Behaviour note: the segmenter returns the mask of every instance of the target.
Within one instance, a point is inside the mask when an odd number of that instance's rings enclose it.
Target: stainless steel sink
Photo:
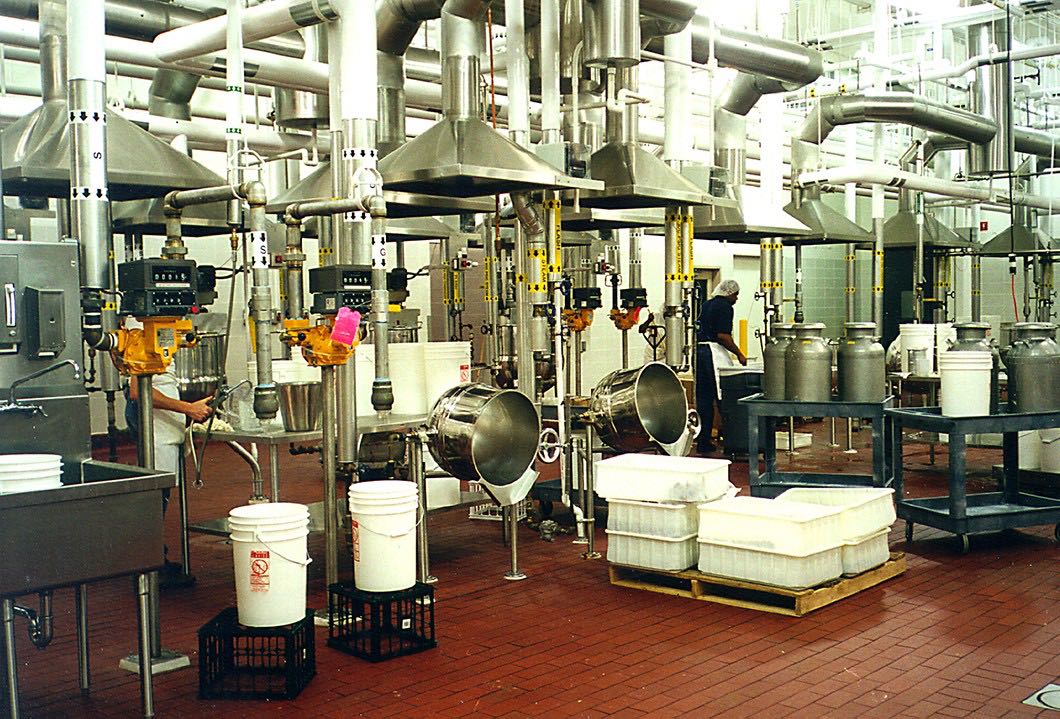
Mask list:
[[[0,496],[0,547],[4,556],[0,566],[0,595],[10,597],[122,575],[151,571],[160,567],[163,561],[163,543],[161,489],[177,486],[175,475],[144,470],[139,467],[90,460],[80,463],[64,462],[61,488]]]

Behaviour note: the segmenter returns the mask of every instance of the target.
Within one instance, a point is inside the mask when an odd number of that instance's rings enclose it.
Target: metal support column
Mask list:
[[[0,622],[2,622],[4,655],[5,659],[5,674],[7,693],[6,697],[10,719],[19,719],[20,715],[19,706],[17,661],[15,637],[14,612],[14,600],[10,598],[5,598],[0,601]]]
[[[90,687],[90,664],[87,609],[88,597],[86,584],[79,584],[74,587],[75,614],[78,648],[78,666],[79,686],[82,694],[88,695]]]
[[[505,574],[504,578],[509,581],[520,581],[526,579],[527,575],[522,572],[519,568],[518,561],[518,519],[517,504],[514,504],[503,507],[503,513],[507,515],[508,541],[510,551],[511,563],[509,571]]]
[[[329,586],[338,581],[338,514],[336,490],[337,472],[336,456],[337,448],[336,425],[336,368],[332,366],[321,367],[323,408],[322,417],[323,430],[322,447],[324,490],[325,571],[326,585]]]
[[[428,522],[426,476],[424,464],[423,445],[423,439],[418,432],[410,432],[405,438],[410,479],[414,481],[417,487],[419,513],[417,529],[417,580],[422,583],[434,583],[439,580],[430,573],[429,560]]]
[[[152,651],[151,642],[151,620],[150,583],[148,574],[139,574],[136,579],[137,597],[138,645],[138,666],[150,666],[150,659]],[[154,705],[152,679],[153,671],[140,671],[140,682],[142,711],[145,718],[154,717]]]
[[[588,423],[584,426],[585,444],[585,471],[582,477],[582,488],[584,496],[584,511],[587,542],[586,551],[582,556],[586,559],[598,559],[602,556],[595,548],[595,504],[594,500],[595,488],[595,470],[593,458],[594,454],[594,426]]]

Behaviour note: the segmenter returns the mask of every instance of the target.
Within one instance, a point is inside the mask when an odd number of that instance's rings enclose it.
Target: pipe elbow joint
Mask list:
[[[240,195],[252,206],[264,207],[267,202],[267,194],[265,186],[261,181],[250,181],[243,183],[240,187]]]
[[[384,219],[387,217],[387,209],[384,197],[380,194],[368,196],[365,200],[365,209],[373,218]]]
[[[279,401],[275,385],[257,385],[255,388],[253,408],[256,417],[260,420],[268,420],[272,419],[276,416],[279,409]]]

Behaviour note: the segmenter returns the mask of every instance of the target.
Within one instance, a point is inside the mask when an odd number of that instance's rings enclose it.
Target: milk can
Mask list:
[[[785,400],[785,353],[789,343],[794,335],[794,325],[786,323],[773,324],[773,334],[767,338],[763,351],[764,372],[763,381],[763,393],[764,399],[773,400]]]
[[[990,383],[990,414],[996,414],[998,410],[1000,358],[997,347],[986,337],[990,329],[990,324],[985,322],[965,322],[955,324],[956,338],[947,351],[983,351],[990,352],[992,356],[992,367]]]
[[[826,327],[824,323],[799,323],[794,325],[795,336],[790,341],[785,351],[785,399],[793,401],[808,402],[827,402],[831,400],[831,381],[832,349],[822,335]]]
[[[1001,357],[1007,369],[1009,406],[1009,412],[1050,412],[1060,410],[1060,348],[1055,341],[1056,325],[1050,323],[1024,322],[1014,324],[1012,344],[1002,353]]]
[[[846,336],[838,345],[837,356],[838,396],[840,401],[859,402],[878,402],[883,400],[886,395],[885,349],[875,338],[876,326],[874,322],[851,322],[845,324]]]

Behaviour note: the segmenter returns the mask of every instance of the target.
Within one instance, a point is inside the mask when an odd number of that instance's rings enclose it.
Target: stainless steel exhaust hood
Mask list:
[[[395,220],[388,218],[386,225],[386,235],[389,242],[432,240],[441,239],[459,233],[456,229],[432,217],[412,217]],[[318,237],[320,217],[309,217],[303,224],[303,237]]]
[[[809,228],[809,234],[790,238],[789,244],[811,243],[870,243],[874,241],[872,233],[866,230],[823,203],[819,197],[804,197],[799,201],[792,200],[784,208],[784,212]]]
[[[496,206],[493,197],[477,197],[461,198],[384,190],[388,218],[393,219],[450,215],[464,213],[492,212]],[[267,211],[271,213],[283,213],[288,205],[302,201],[326,199],[333,196],[330,163],[323,163],[317,169],[288,189],[270,200],[267,205]]]
[[[612,141],[600,148],[590,158],[590,174],[592,179],[604,182],[604,189],[586,191],[581,194],[581,204],[589,208],[630,209],[702,204],[710,200],[705,192],[654,155],[644,150],[635,142]]]
[[[983,256],[1005,257],[1011,254],[1020,255],[1041,254],[1050,253],[1058,248],[1052,239],[1038,228],[1019,223],[1019,218],[1017,214],[1017,224],[1002,231],[982,245],[980,252]]]
[[[725,204],[720,202],[712,206],[698,206],[693,208],[694,225],[693,236],[698,239],[711,239],[747,243],[754,243],[769,237],[797,238],[810,235],[812,230],[772,202],[759,200],[760,188],[748,186],[726,188]]]
[[[223,179],[182,153],[172,148],[117,113],[107,113],[107,169],[110,200],[125,200],[158,197],[174,189],[191,189],[225,184]],[[2,173],[4,193],[10,195],[68,197],[70,190],[70,155],[69,113],[66,100],[57,98],[46,101],[38,108],[6,128],[0,135],[3,163]]]
[[[915,213],[910,210],[900,209],[897,213],[886,221],[883,228],[885,248],[915,247],[917,243],[917,235],[918,231]],[[924,245],[929,248],[954,249],[974,249],[974,243],[962,237],[929,214],[924,215]]]

